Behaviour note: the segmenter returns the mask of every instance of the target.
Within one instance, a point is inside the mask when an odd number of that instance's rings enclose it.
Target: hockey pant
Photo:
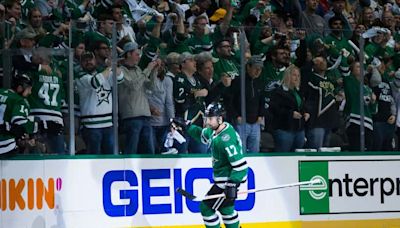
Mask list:
[[[234,201],[230,201],[223,198],[216,198],[218,199],[205,200],[200,203],[200,209],[206,228],[220,228],[220,219],[216,211],[218,211],[221,213],[223,222],[227,228],[239,228],[239,220],[237,211],[235,211],[234,206]],[[207,194],[207,195],[211,195],[223,193],[224,190],[220,188],[214,184]]]

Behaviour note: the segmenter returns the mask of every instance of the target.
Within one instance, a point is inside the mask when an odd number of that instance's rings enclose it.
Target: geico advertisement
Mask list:
[[[377,160],[373,161],[367,160],[359,160],[357,161],[345,160],[328,161],[299,161],[299,175],[301,180],[320,179],[321,183],[317,185],[300,187],[300,213],[304,215],[309,214],[334,214],[384,212],[400,212],[400,160]]]
[[[176,188],[186,188],[187,191],[194,193],[196,188],[200,189],[209,188],[211,184],[200,184],[200,182],[213,183],[212,172],[212,168],[191,168],[187,170],[183,170],[179,168],[171,169],[144,169],[137,171],[127,169],[123,170],[112,170],[105,173],[102,179],[102,183],[103,195],[102,199],[104,212],[111,217],[135,216],[138,212],[139,206],[143,207],[140,212],[144,215],[157,214],[182,214],[184,207],[193,213],[199,213],[199,202],[186,199],[180,194],[174,191]],[[255,193],[250,193],[247,197],[236,202],[236,209],[239,211],[248,211],[252,209],[255,203]],[[254,172],[250,167],[248,175],[248,187],[254,189],[255,183]]]

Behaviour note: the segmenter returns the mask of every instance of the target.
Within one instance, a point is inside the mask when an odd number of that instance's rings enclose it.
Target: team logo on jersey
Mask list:
[[[97,106],[101,105],[103,102],[107,102],[109,105],[110,101],[109,96],[110,98],[111,92],[112,90],[105,89],[102,84],[97,91],[97,94],[98,102]]]
[[[221,136],[222,141],[226,142],[230,140],[230,136],[227,134],[225,134]]]

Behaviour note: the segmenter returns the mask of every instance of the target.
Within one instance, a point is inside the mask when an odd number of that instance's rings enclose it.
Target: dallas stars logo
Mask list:
[[[331,82],[325,81],[324,82],[320,82],[320,87],[325,90],[325,97],[330,96],[328,95],[334,96],[334,88],[335,90],[334,86]]]
[[[105,102],[109,104],[110,103],[110,99],[109,98],[111,94],[111,89],[109,90],[104,88],[103,85],[101,85],[96,92],[97,92],[97,96],[98,100],[97,106],[101,105],[104,101]]]

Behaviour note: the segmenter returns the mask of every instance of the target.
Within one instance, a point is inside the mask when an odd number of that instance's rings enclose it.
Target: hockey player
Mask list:
[[[195,125],[190,125],[187,130],[189,135],[207,145],[212,155],[212,161],[214,184],[206,195],[212,195],[224,192],[226,197],[202,201],[200,205],[200,210],[205,224],[207,228],[220,228],[220,220],[215,211],[219,211],[221,215],[226,228],[239,228],[239,220],[237,211],[234,208],[234,203],[236,198],[239,185],[247,180],[248,165],[243,155],[242,145],[240,137],[234,129],[229,123],[223,121],[224,110],[221,104],[213,101],[205,110],[205,121],[206,129]],[[175,121],[174,118],[173,124],[181,126],[186,124],[181,121]]]
[[[25,98],[31,94],[32,86],[32,82],[28,76],[24,74],[20,74],[13,78],[12,89],[0,89],[0,154],[8,153],[16,149],[16,140],[21,138],[26,135],[34,132],[35,126],[33,120],[28,118],[29,110],[29,105]]]

